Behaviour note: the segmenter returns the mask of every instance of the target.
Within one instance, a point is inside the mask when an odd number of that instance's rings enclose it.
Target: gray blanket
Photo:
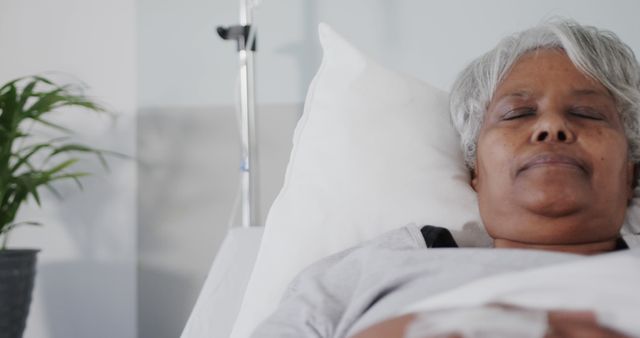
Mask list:
[[[578,255],[529,250],[495,249],[427,249],[418,227],[411,225],[388,233],[376,239],[319,261],[303,271],[290,285],[277,310],[257,328],[252,337],[260,338],[277,337],[347,337],[377,322],[395,315],[401,309],[419,298],[447,291],[483,277],[586,258]]]

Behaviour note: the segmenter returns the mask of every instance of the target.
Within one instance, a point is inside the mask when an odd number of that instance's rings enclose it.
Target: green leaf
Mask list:
[[[25,113],[27,117],[32,118],[40,117],[41,115],[55,110],[62,107],[69,106],[76,106],[99,112],[105,112],[104,108],[81,94],[74,94],[69,86],[59,86],[49,92],[35,94],[33,96],[39,98]]]
[[[36,203],[40,208],[41,204],[41,203],[37,188],[38,188],[39,183],[38,185],[37,183],[30,188],[32,189],[29,189],[29,192],[36,202]]]
[[[16,153],[12,155],[18,158],[18,160],[10,169],[11,173],[15,173],[20,167],[28,162],[30,157],[39,152],[40,150],[53,147],[50,144],[42,143],[31,148],[31,149],[26,155],[22,156]]]
[[[2,109],[2,113],[0,116],[0,124],[7,132],[8,130],[8,135],[2,135],[9,138],[11,133],[17,125],[17,121],[19,121],[20,117],[16,112],[18,106],[17,97],[18,96],[16,88],[14,85],[10,85],[0,96],[0,108]]]
[[[71,130],[67,128],[45,120],[39,117],[32,118],[32,119],[42,124],[61,131],[67,133],[72,133],[72,131]]]
[[[12,86],[15,87],[15,84],[21,81],[27,77],[20,77],[8,82],[1,87],[0,88],[0,95],[8,88]]]
[[[16,184],[16,191],[15,196],[20,197],[20,202],[30,194],[33,196],[37,204],[40,206],[40,200],[39,196],[37,192],[38,182],[42,180],[42,175],[38,172],[30,172],[16,177],[13,183]],[[16,199],[14,197],[14,202]]]
[[[43,93],[34,94],[33,96],[39,99],[29,107],[25,112],[25,116],[33,118],[52,111],[56,108],[56,104],[62,102],[64,103],[67,98],[64,94],[65,87],[58,87],[53,90],[49,92]],[[64,95],[60,95],[61,92]]]
[[[50,169],[45,171],[46,176],[47,175],[52,175],[58,173],[63,170],[71,166],[79,161],[78,159],[69,159],[57,165]]]
[[[49,183],[45,183],[45,186],[56,198],[61,199],[62,199],[62,196],[59,191],[54,188],[53,185],[52,185],[48,182]]]
[[[41,82],[51,85],[56,85],[53,82],[41,76],[35,75],[30,77],[34,79],[35,79]]]
[[[16,227],[25,225],[30,226],[42,226],[42,224],[38,222],[26,221],[22,222],[21,222],[9,224],[3,227],[0,227],[0,236],[3,236],[3,240],[1,246],[0,245],[0,250],[5,250],[7,245],[9,232],[16,228]]]
[[[42,224],[38,222],[30,221],[22,221],[24,222],[19,222],[10,224],[9,226],[14,227],[25,225],[34,226],[42,226]]]
[[[18,105],[21,109],[24,108],[25,104],[27,103],[28,99],[32,97],[32,94],[35,87],[39,81],[35,79],[29,83],[23,90],[21,95],[20,96],[20,100]]]
[[[95,149],[85,145],[72,143],[73,144],[66,144],[62,146],[53,148],[56,149],[48,156],[51,157],[61,153],[74,152],[88,152],[90,153],[99,152],[99,151]]]
[[[76,184],[77,185],[79,190],[83,191],[84,189],[84,187],[80,179],[82,177],[88,176],[91,174],[87,173],[77,173],[81,175],[76,176],[72,176],[71,179],[73,179]]]
[[[57,180],[68,179],[78,179],[78,178],[90,176],[91,174],[87,172],[73,172],[75,173],[60,174],[62,175],[53,176],[51,177],[51,181]]]
[[[21,152],[20,153],[29,151],[35,147],[37,147],[40,145],[48,145],[52,147],[53,147],[53,144],[61,142],[69,139],[70,138],[66,136],[64,137],[60,137],[51,139],[46,142],[42,142],[28,145],[17,149],[17,152]]]
[[[69,179],[73,180],[81,191],[85,189],[84,188],[80,180],[80,178],[90,176],[90,173],[84,172],[74,172],[76,173],[71,173],[63,174],[55,176],[52,176],[49,181],[50,182]]]
[[[105,170],[109,171],[109,167],[105,155],[123,158],[128,158],[126,155],[116,152],[99,149],[80,144],[74,143],[69,143],[62,146],[56,147],[54,151],[47,157],[50,158],[60,154],[65,154],[71,152],[88,153],[92,153],[96,155],[101,164]]]
[[[0,235],[4,234],[5,241],[10,230],[21,224],[29,224],[31,222],[15,223],[14,220],[21,205],[32,197],[39,206],[42,201],[39,194],[41,188],[45,188],[59,198],[61,194],[54,188],[57,181],[72,180],[83,190],[82,179],[90,173],[70,171],[79,159],[69,155],[84,153],[90,153],[95,155],[104,168],[108,170],[107,156],[128,158],[126,155],[94,148],[80,143],[67,143],[67,137],[50,139],[43,142],[29,142],[31,138],[38,136],[36,132],[31,132],[30,126],[35,124],[55,129],[59,133],[66,135],[72,133],[70,129],[56,123],[51,116],[67,107],[77,107],[86,110],[113,115],[93,99],[85,95],[81,86],[59,85],[41,76],[30,76],[12,80],[0,87]],[[17,148],[13,146],[18,138],[21,142],[32,143],[27,146]],[[33,124],[26,124],[27,120],[31,120]]]

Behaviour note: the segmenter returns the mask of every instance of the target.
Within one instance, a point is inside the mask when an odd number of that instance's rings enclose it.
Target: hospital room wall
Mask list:
[[[38,208],[32,200],[21,210],[17,219],[41,222],[43,227],[26,227],[16,230],[9,242],[10,247],[40,249],[34,295],[24,338],[112,337],[133,338],[137,336],[136,319],[136,179],[135,160],[110,159],[110,171],[106,172],[95,158],[91,157],[77,169],[95,173],[84,180],[84,190],[80,191],[72,182],[57,185],[63,199],[57,199],[46,191],[41,192],[42,207]],[[119,115],[116,120],[95,114],[76,111],[58,116],[54,121],[64,124],[76,131],[74,137],[100,148],[112,150],[135,157],[136,69],[135,60],[135,3],[127,0],[2,0],[0,6],[0,83],[21,76],[43,73],[61,81],[82,81],[90,87],[87,93]]]
[[[235,110],[234,87],[237,81],[237,56],[235,43],[220,40],[215,32],[216,25],[235,24],[238,20],[238,3],[234,1],[191,0],[187,1],[161,0],[138,0],[138,100],[140,107],[138,116],[139,190],[139,328],[141,338],[173,338],[179,335],[186,322],[210,265],[226,232],[239,186],[240,142]],[[301,99],[261,104],[258,135],[261,150],[259,156],[261,222],[280,185],[288,158],[294,126],[301,111]],[[239,217],[230,222],[238,226]]]
[[[240,144],[235,114],[237,74],[237,56],[234,43],[220,40],[215,33],[215,26],[236,24],[238,20],[238,0],[138,0],[138,100],[140,107],[138,118],[138,148],[141,160],[139,202],[139,254],[140,258],[139,291],[140,337],[145,338],[175,337],[185,323],[228,225],[238,186]],[[448,88],[459,70],[474,57],[484,52],[506,34],[522,29],[554,15],[566,16],[615,31],[640,54],[640,36],[635,13],[640,13],[640,3],[633,0],[616,1],[614,6],[606,0],[545,0],[528,2],[503,0],[468,1],[364,0],[264,0],[255,12],[255,23],[258,30],[258,52],[256,56],[260,190],[259,219],[263,221],[282,181],[291,145],[291,138],[308,86],[321,60],[321,50],[316,36],[318,21],[327,22],[361,49],[387,67],[418,77],[444,89]]]

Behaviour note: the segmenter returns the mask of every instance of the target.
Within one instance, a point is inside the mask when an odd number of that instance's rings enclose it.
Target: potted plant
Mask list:
[[[80,181],[87,173],[73,170],[74,165],[80,160],[76,156],[80,153],[92,153],[97,155],[102,163],[106,165],[104,157],[105,152],[83,144],[68,142],[70,130],[53,122],[49,117],[64,108],[75,107],[97,112],[105,112],[105,109],[86,96],[78,85],[59,85],[42,76],[31,76],[11,81],[0,87],[0,240],[0,323],[0,337],[21,337],[25,327],[35,275],[37,249],[8,249],[7,244],[10,232],[20,225],[38,225],[34,222],[15,220],[19,207],[30,198],[40,206],[40,190],[45,187],[55,194],[59,195],[52,184],[66,180],[73,180],[80,185]],[[50,127],[63,137],[39,139],[36,131]]]

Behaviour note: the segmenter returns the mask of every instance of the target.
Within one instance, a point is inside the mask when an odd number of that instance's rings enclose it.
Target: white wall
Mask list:
[[[111,172],[104,172],[96,161],[91,158],[81,168],[96,173],[85,180],[84,191],[79,191],[71,184],[58,185],[65,199],[59,200],[43,191],[42,209],[31,203],[19,212],[19,219],[41,221],[43,228],[23,228],[16,231],[8,244],[13,247],[40,248],[35,292],[24,338],[115,337],[136,338],[136,211],[135,206],[136,174],[134,161],[111,160]],[[109,118],[77,112],[62,115],[56,120],[78,131],[76,137],[95,146],[135,156],[136,69],[135,62],[135,2],[127,0],[102,1],[98,0],[1,0],[0,5],[0,83],[20,76],[46,72],[58,79],[65,81],[81,80],[90,86],[88,93],[120,115],[115,125]]]
[[[218,39],[215,29],[218,24],[237,22],[238,1],[218,0],[137,0],[138,9],[139,59],[139,89],[138,98],[140,107],[159,106],[179,106],[198,107],[222,102],[229,104],[234,91],[227,85],[236,77],[232,67],[236,64],[235,47]]]
[[[544,18],[556,15],[571,17],[581,22],[613,30],[640,52],[637,16],[640,5],[636,0],[551,0],[529,1],[489,0],[479,1],[465,0],[431,1],[409,0],[264,0],[255,12],[255,23],[258,30],[258,51],[256,60],[258,102],[262,104],[302,102],[309,82],[320,60],[320,52],[316,36],[318,21],[327,22],[362,49],[387,66],[416,76],[444,89],[449,87],[458,71],[473,58],[488,50],[504,35],[531,26]],[[141,106],[231,106],[234,102],[233,87],[237,77],[235,43],[219,39],[213,29],[218,25],[238,24],[238,0],[138,0],[140,41],[140,85],[139,102]]]
[[[238,0],[138,0],[139,62],[139,103],[141,107],[139,145],[141,157],[174,166],[168,167],[149,166],[151,171],[141,168],[141,212],[140,254],[142,270],[140,276],[140,311],[141,338],[173,337],[185,320],[225,232],[238,180],[239,141],[234,118],[234,88],[237,77],[237,61],[234,43],[219,39],[214,30],[217,25],[238,24]],[[633,0],[542,0],[538,1],[474,0],[427,1],[419,0],[264,0],[255,13],[255,23],[258,30],[258,52],[256,56],[258,119],[258,133],[264,137],[259,144],[262,220],[279,189],[288,157],[291,135],[309,84],[322,57],[316,35],[318,21],[327,22],[361,49],[387,67],[416,76],[446,90],[465,64],[494,46],[503,35],[524,29],[552,15],[572,17],[581,22],[614,30],[640,55],[640,25],[635,17],[640,11],[640,2]],[[180,193],[173,194],[172,186]],[[162,208],[153,205],[162,202]]]
[[[449,89],[459,71],[473,59],[490,49],[504,36],[529,27],[547,18],[558,16],[573,18],[582,23],[612,30],[635,49],[636,53],[640,53],[640,25],[634,15],[640,10],[640,3],[632,0],[611,1],[599,0],[552,0],[530,1],[491,0],[475,1],[465,0],[431,1],[403,0],[398,1],[336,0],[318,1],[323,5],[318,14],[320,20],[327,22],[367,53],[386,66],[417,77],[445,90]]]
[[[237,125],[234,115],[228,108],[204,108],[171,107],[140,110],[138,131],[139,175],[139,325],[141,338],[174,338],[179,336],[193,306],[208,269],[227,230],[227,225],[238,189],[238,165],[240,158]],[[261,205],[267,209],[282,183],[282,176],[288,157],[293,129],[300,106],[280,105],[261,110],[273,117],[261,123],[259,139],[261,145],[260,172],[266,179],[261,182]]]
[[[234,86],[238,78],[236,46],[234,42],[221,40],[215,31],[216,26],[238,25],[238,0],[138,0],[139,60],[139,105],[144,108],[162,106],[192,107],[215,106],[234,106]],[[259,104],[302,102],[306,90],[306,86],[314,73],[320,59],[315,33],[317,22],[316,0],[266,0],[255,14],[256,26],[260,28],[257,59],[258,91]]]

